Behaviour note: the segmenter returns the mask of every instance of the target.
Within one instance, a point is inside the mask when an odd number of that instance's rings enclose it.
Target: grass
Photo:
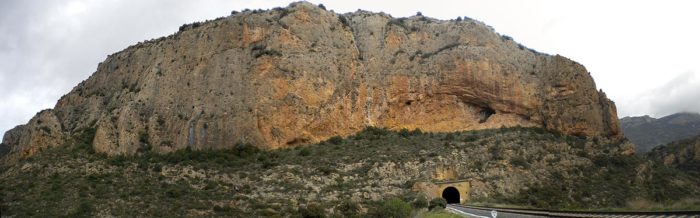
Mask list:
[[[422,218],[462,218],[462,216],[446,211],[448,210],[441,209],[437,209],[439,210],[430,210],[432,211],[425,210],[417,213],[415,217]]]

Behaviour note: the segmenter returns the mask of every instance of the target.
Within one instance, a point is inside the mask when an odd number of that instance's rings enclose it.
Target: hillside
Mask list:
[[[700,114],[696,113],[678,113],[656,119],[648,116],[636,117],[625,117],[620,120],[620,126],[625,136],[636,145],[637,152],[641,154],[649,151],[657,146],[675,141],[686,139],[700,135]]]
[[[700,135],[692,138],[676,141],[660,146],[656,147],[646,154],[648,158],[657,162],[676,169],[689,173],[700,174]]]
[[[700,176],[696,171],[697,142],[683,141],[656,149],[646,155],[635,155],[634,145],[625,139],[619,127],[645,129],[654,118],[617,118],[615,104],[606,97],[583,66],[564,57],[539,53],[518,43],[481,22],[469,19],[439,20],[420,15],[404,18],[364,11],[340,14],[306,2],[298,2],[283,8],[237,12],[215,20],[183,25],[177,33],[131,46],[106,58],[93,74],[60,99],[53,108],[40,111],[28,122],[5,133],[0,148],[0,211],[3,217],[262,217],[391,217],[387,208],[402,208],[403,216],[425,212],[431,201],[415,188],[422,184],[447,180],[464,182],[467,192],[455,191],[470,204],[496,204],[535,208],[597,210],[605,209],[636,210],[700,209]],[[670,125],[688,125],[693,115],[682,115],[659,119]]]
[[[238,12],[212,21],[184,25],[173,35],[137,44],[110,56],[98,66],[96,72],[60,99],[54,108],[41,111],[27,123],[5,133],[0,150],[7,151],[4,160],[11,161],[33,155],[43,148],[60,146],[68,138],[85,128],[97,129],[92,145],[97,152],[111,155],[128,154],[132,155],[150,151],[165,153],[187,148],[195,150],[232,148],[236,143],[246,143],[261,148],[284,148],[319,142],[334,136],[348,136],[370,125],[394,130],[419,128],[427,132],[446,132],[520,126],[539,127],[567,134],[590,137],[621,137],[615,106],[596,86],[588,71],[581,65],[564,57],[542,54],[516,43],[509,37],[497,33],[487,25],[474,20],[438,20],[420,15],[404,18],[395,18],[383,13],[360,11],[344,14],[338,14],[305,2],[298,2],[284,8]]]
[[[418,198],[410,189],[414,182],[434,180],[437,172],[446,167],[453,169],[457,178],[471,181],[470,203],[495,203],[544,208],[590,209],[616,207],[637,209],[670,208],[680,209],[697,208],[698,178],[682,174],[661,164],[654,164],[634,155],[621,155],[631,147],[625,143],[560,135],[536,128],[509,128],[449,133],[424,133],[418,130],[393,132],[385,129],[369,128],[346,138],[336,138],[311,146],[265,151],[242,143],[229,150],[201,151],[182,150],[167,154],[145,153],[140,156],[123,156],[107,157],[93,152],[89,144],[93,131],[84,131],[64,146],[48,149],[15,165],[3,167],[0,172],[0,189],[3,215],[28,216],[121,216],[125,217],[152,216],[229,216],[240,217],[263,216],[298,216],[311,207],[320,207],[328,215],[357,214],[372,215],[385,199],[396,197],[412,203]],[[348,204],[361,210],[348,212]]]

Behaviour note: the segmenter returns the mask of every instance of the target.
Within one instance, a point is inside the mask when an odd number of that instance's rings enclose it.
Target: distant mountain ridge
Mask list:
[[[685,139],[700,135],[700,114],[691,112],[682,112],[656,119],[649,116],[627,117],[620,119],[620,123],[622,130],[627,138],[635,144],[638,153],[645,153],[651,150],[656,146],[679,140]]]

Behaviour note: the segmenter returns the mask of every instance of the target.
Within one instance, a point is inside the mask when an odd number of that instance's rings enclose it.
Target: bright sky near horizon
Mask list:
[[[619,117],[646,115],[657,117],[683,111],[700,112],[700,1],[640,1],[628,0],[616,1],[594,0],[569,1],[547,0],[477,0],[455,1],[438,0],[424,1],[414,0],[392,1],[360,0],[349,1],[331,0],[311,0],[315,4],[322,3],[330,10],[341,13],[363,10],[388,13],[395,17],[411,16],[420,11],[423,15],[440,19],[453,19],[459,16],[466,16],[483,22],[493,27],[497,32],[510,36],[523,45],[548,54],[560,54],[584,65],[594,78],[599,89],[603,89],[616,104]],[[198,1],[178,0],[172,1],[140,0],[10,0],[0,2],[0,134],[18,124],[25,124],[37,111],[53,107],[58,99],[95,71],[97,64],[112,54],[138,42],[172,34],[183,24],[226,16],[233,10],[284,7],[293,1],[273,0],[220,0]]]

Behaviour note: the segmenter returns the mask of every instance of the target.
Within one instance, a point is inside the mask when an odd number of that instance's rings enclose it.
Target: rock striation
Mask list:
[[[38,113],[28,124],[19,126],[5,133],[2,147],[11,158],[30,155],[44,147],[61,145],[66,138],[84,129],[95,129],[94,150],[111,155],[138,153],[146,148],[158,152],[167,152],[188,147],[195,149],[215,149],[231,147],[240,142],[267,148],[280,148],[321,141],[336,135],[347,136],[368,126],[444,131],[470,130],[516,126],[537,126],[571,135],[621,138],[615,105],[602,91],[598,91],[592,78],[583,66],[562,56],[551,56],[526,48],[482,23],[471,19],[444,21],[419,15],[406,18],[394,18],[387,14],[362,11],[338,14],[305,2],[266,11],[247,11],[211,21],[186,25],[173,35],[137,44],[110,56],[98,66],[96,72],[59,100],[55,107]]]

